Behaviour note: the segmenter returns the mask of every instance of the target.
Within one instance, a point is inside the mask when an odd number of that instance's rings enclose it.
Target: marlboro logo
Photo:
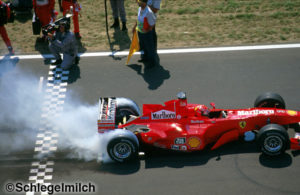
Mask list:
[[[165,119],[175,119],[176,117],[176,113],[171,111],[165,110],[160,110],[162,111],[158,111],[151,114],[152,118],[152,120]]]

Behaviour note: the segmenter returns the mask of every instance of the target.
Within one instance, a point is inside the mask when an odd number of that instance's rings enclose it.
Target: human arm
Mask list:
[[[62,34],[60,32],[56,32],[55,36],[54,34],[54,39],[51,40],[53,40],[52,43],[53,45],[57,46],[57,47],[62,49],[63,51],[67,48],[69,48],[72,43],[73,39],[73,36],[75,36],[70,33],[69,33],[62,39],[57,38],[60,37]]]

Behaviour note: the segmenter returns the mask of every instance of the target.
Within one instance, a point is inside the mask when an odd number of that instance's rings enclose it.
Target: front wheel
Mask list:
[[[129,161],[137,159],[138,153],[138,146],[136,142],[130,138],[128,137],[119,137],[115,138],[109,142],[107,147],[107,151],[111,159],[117,162],[121,162],[120,163]]]
[[[260,129],[260,130],[258,134],[258,143],[261,150],[264,154],[271,156],[276,156],[284,153],[287,148],[288,148],[289,144],[289,138],[286,130],[283,126],[275,124],[269,124]]]

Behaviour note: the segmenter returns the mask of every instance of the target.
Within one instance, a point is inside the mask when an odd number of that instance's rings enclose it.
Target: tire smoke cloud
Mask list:
[[[42,111],[44,106],[44,97],[45,93],[42,91],[38,91],[39,79],[32,74],[17,67],[12,67],[12,70],[0,75],[0,153],[8,154],[12,152],[20,152],[26,150],[33,150],[38,130],[42,124],[40,123]],[[58,144],[58,152],[62,154],[62,158],[68,158],[84,160],[88,161],[97,159],[106,162],[110,161],[106,151],[106,145],[110,135],[98,135],[97,128],[98,104],[90,105],[83,103],[78,99],[77,101],[73,92],[68,91],[62,111],[59,111],[59,116],[51,117],[47,119],[50,124],[57,129],[59,135]],[[6,64],[6,67],[11,65]]]

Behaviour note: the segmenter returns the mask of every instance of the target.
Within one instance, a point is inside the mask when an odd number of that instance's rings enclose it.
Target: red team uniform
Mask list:
[[[64,17],[67,13],[71,11],[71,6],[73,9],[73,19],[74,29],[74,33],[76,37],[77,38],[81,38],[80,33],[79,27],[79,23],[78,16],[81,9],[81,8],[77,0],[59,0],[59,4],[61,1],[61,5],[60,5],[63,11],[63,13]]]
[[[55,0],[33,0],[33,7],[36,14],[40,21],[42,26],[44,26],[50,23],[52,19],[54,14],[54,10]]]
[[[2,16],[0,23],[0,32],[1,36],[7,47],[11,55],[15,54],[14,53],[14,51],[12,47],[11,42],[9,38],[6,30],[4,24],[6,24],[6,22],[10,17],[10,8],[7,6],[0,0],[0,6],[4,9],[0,11],[4,13],[1,13],[1,18]],[[7,18],[4,18],[5,17]]]

